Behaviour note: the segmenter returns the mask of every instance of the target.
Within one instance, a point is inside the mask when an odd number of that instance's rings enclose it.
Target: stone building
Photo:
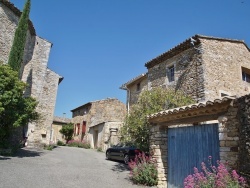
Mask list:
[[[60,132],[60,131],[62,128],[64,126],[70,123],[71,123],[71,119],[63,117],[60,117],[54,116],[52,126],[50,130],[48,131],[52,131],[50,133],[50,139],[51,137],[50,141],[55,144],[59,141],[67,142],[66,141],[64,137]]]
[[[33,147],[38,147],[45,143],[48,144],[50,136],[48,129],[49,130],[52,124],[55,105],[58,87],[59,83],[64,79],[62,77],[47,67],[48,63],[49,55],[52,43],[38,36],[37,35],[33,24],[29,19],[29,28],[27,32],[27,36],[25,50],[23,60],[21,67],[22,75],[22,81],[27,82],[28,86],[24,94],[26,96],[31,96],[37,99],[39,103],[37,109],[41,116],[40,122],[35,123],[31,123],[27,125],[25,133],[28,138],[28,146]],[[0,61],[7,64],[10,50],[13,42],[15,31],[17,27],[19,19],[21,15],[21,11],[14,6],[13,4],[6,0],[0,0],[0,21],[1,25],[0,30]]]
[[[143,91],[148,89],[147,74],[148,73],[145,73],[140,75],[135,78],[134,78],[121,86],[121,87],[119,88],[127,91],[127,109],[129,113],[130,104],[131,105],[132,105],[136,103],[138,99],[140,93]]]
[[[144,88],[149,90],[155,87],[161,87],[172,88],[176,90],[181,90],[192,97],[198,103],[191,105],[163,111],[147,116],[151,125],[150,136],[150,150],[153,157],[157,162],[159,187],[174,187],[183,186],[183,181],[186,176],[193,173],[193,166],[200,167],[200,163],[207,160],[208,155],[213,156],[214,160],[219,159],[224,162],[227,161],[230,167],[235,169],[250,180],[249,168],[250,161],[249,138],[250,133],[249,120],[250,64],[250,55],[248,46],[243,41],[230,39],[211,37],[199,35],[195,35],[170,50],[151,60],[145,64],[148,70],[144,79]],[[122,88],[127,90],[127,105],[128,107],[135,103],[141,91],[134,92],[136,87],[142,76],[140,76],[123,85]]]
[[[104,151],[112,144],[118,143],[118,136],[119,129],[123,122],[126,115],[126,106],[122,102],[117,99],[107,98],[107,99],[95,101],[90,102],[71,110],[72,114],[72,122],[74,125],[74,139],[77,140],[89,142],[92,148],[100,148]]]
[[[195,35],[166,52],[151,60],[144,65],[148,68],[148,72],[122,85],[121,89],[127,89],[127,104],[132,104],[136,102],[137,97],[142,90],[136,90],[137,84],[141,82],[140,79],[144,78],[141,86],[150,90],[151,88],[158,87],[170,87],[176,89],[180,89],[186,92],[186,94],[190,95],[198,102],[208,100],[212,100],[222,96],[241,96],[250,93],[250,59],[249,48],[242,40],[226,39],[199,35]]]

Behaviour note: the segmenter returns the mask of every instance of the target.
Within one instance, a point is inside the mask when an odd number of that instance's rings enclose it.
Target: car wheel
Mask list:
[[[106,153],[106,159],[109,160],[110,158],[110,152],[108,150]]]
[[[129,160],[129,155],[125,154],[124,157],[124,163],[127,164],[128,164]]]

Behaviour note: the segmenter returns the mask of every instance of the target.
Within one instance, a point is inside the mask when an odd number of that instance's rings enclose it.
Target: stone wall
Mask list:
[[[239,98],[235,99],[231,107],[229,108],[227,113],[223,117],[219,118],[220,124],[219,130],[220,148],[220,156],[222,161],[227,161],[230,167],[240,172],[244,177],[248,178],[249,184],[250,182],[250,125],[250,95],[246,95]]]
[[[239,42],[218,40],[210,39],[204,39],[202,38],[200,39],[203,52],[202,55],[202,61],[204,72],[204,78],[205,96],[206,100],[213,100],[219,97],[221,97],[221,93],[224,93],[233,96],[233,95],[240,96],[248,94],[250,91],[250,84],[242,80],[242,72],[241,67],[244,67],[250,69],[250,55],[249,51],[244,44]]]
[[[150,133],[150,154],[151,154],[153,159],[157,162],[158,180],[158,187],[161,188],[166,188],[167,186],[167,176],[168,168],[167,169],[168,160],[167,162],[168,156],[168,149],[167,147],[168,143],[168,139],[167,134],[168,136],[167,129],[168,131],[167,127],[160,126],[160,125],[155,124],[151,126]]]
[[[142,79],[138,80],[135,82],[134,82],[128,86],[127,85],[128,91],[127,96],[128,94],[128,100],[127,98],[130,107],[131,106],[136,103],[137,103],[139,96],[141,92],[148,89],[148,83],[147,76],[144,76]],[[137,87],[137,84],[140,84],[140,88],[138,91]]]
[[[49,143],[50,128],[53,120],[53,116],[55,105],[57,92],[60,76],[47,68],[50,50],[52,45],[50,42],[35,35],[35,31],[29,29],[27,32],[27,36],[25,48],[24,52],[23,63],[21,66],[22,76],[22,80],[28,84],[28,85],[25,91],[24,96],[31,96],[37,99],[38,103],[37,111],[41,114],[41,119],[36,123],[30,123],[28,126],[28,131],[26,135],[28,138],[28,146],[38,146],[44,143]],[[17,28],[20,12],[15,6],[7,2],[3,3],[2,0],[0,2],[0,21],[1,25],[0,30],[0,61],[3,61],[3,63],[7,63],[9,54],[13,41],[16,27]],[[45,136],[41,136],[45,134]]]
[[[225,163],[227,163],[230,169],[235,169],[250,182],[250,175],[249,171],[250,167],[250,95],[247,95],[233,100],[230,104],[227,111],[222,114],[218,115],[218,119],[209,119],[212,121],[217,121],[219,125],[219,136],[220,160]],[[172,124],[166,123],[163,121],[158,124],[156,123],[151,123],[150,136],[150,150],[153,155],[153,158],[157,161],[159,182],[157,187],[166,187],[167,183],[167,163],[168,152],[167,145],[167,139],[168,126]],[[187,119],[180,122],[179,126],[180,125],[186,124]],[[201,123],[207,121],[205,117],[203,122],[201,117]]]
[[[237,105],[238,109],[237,118],[238,119],[240,123],[239,132],[239,170],[241,174],[248,178],[249,185],[250,183],[250,95],[245,95],[247,96],[242,97],[237,100]]]
[[[191,96],[194,100],[199,101],[205,100],[204,85],[203,71],[202,62],[202,57],[198,49],[191,48],[184,51],[175,56],[160,63],[148,69],[148,88],[150,89],[156,87],[167,87],[172,88],[183,91],[187,94]],[[167,68],[171,66],[175,66],[175,81],[169,82],[167,74]]]
[[[124,122],[105,122],[89,128],[89,140],[91,147],[96,149],[101,147],[102,151],[106,151],[111,145],[114,145],[118,143],[119,139],[119,130],[123,123]]]
[[[126,115],[126,106],[122,102],[117,99],[113,99],[109,98],[104,100],[94,101],[86,104],[81,107],[71,111],[74,114],[71,122],[75,124],[73,125],[79,124],[81,125],[80,132],[81,133],[82,131],[82,127],[83,121],[86,121],[86,136],[83,138],[85,139],[89,142],[91,141],[92,135],[88,134],[90,127],[93,127],[99,124],[106,122],[123,122]],[[82,140],[83,136],[80,134],[74,137],[74,139]]]
[[[249,50],[243,42],[234,40],[227,40],[204,37],[199,37],[200,44],[197,46],[188,48],[187,50],[181,51],[176,55],[152,66],[148,66],[148,88],[150,89],[156,87],[170,87],[183,90],[194,98],[197,102],[207,100],[213,100],[220,97],[224,94],[232,96],[242,96],[248,94],[250,91],[250,84],[242,80],[242,67],[247,69],[250,73],[250,55]],[[167,70],[170,66],[175,66],[175,81],[171,82],[168,81]]]

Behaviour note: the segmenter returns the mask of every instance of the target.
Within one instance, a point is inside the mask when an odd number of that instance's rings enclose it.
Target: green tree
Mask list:
[[[142,92],[139,97],[137,104],[133,105],[132,108],[126,118],[123,126],[121,129],[121,141],[126,142],[133,142],[141,149],[148,152],[149,146],[149,136],[150,132],[149,128],[149,124],[147,120],[147,116],[160,111],[178,107],[183,106],[194,103],[191,97],[187,96],[183,92],[179,91],[175,91],[171,89],[155,88],[149,91],[147,90]]]
[[[74,131],[74,127],[72,123],[70,123],[66,125],[62,127],[62,128],[59,132],[65,136],[66,143],[68,143],[68,141],[72,139]]]
[[[12,47],[10,52],[9,57],[8,64],[13,68],[11,69],[15,70],[19,72],[19,78],[21,78],[21,72],[20,68],[23,60],[24,50],[26,41],[26,37],[28,29],[28,25],[30,8],[31,5],[30,0],[27,0],[25,4],[24,9],[22,13],[21,17],[19,21],[17,29],[16,29]]]
[[[25,83],[19,80],[17,72],[12,70],[8,65],[0,65],[0,144],[2,141],[2,144],[8,140],[12,133],[14,129],[20,126],[25,126],[30,122],[35,121],[39,119],[39,114],[35,111],[37,104],[36,100],[32,97],[28,97],[24,98],[23,95],[26,85]]]

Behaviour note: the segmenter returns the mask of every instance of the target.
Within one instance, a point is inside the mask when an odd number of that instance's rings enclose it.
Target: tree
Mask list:
[[[0,65],[0,143],[3,143],[7,141],[11,135],[13,130],[14,129],[20,126],[25,126],[30,122],[35,121],[39,119],[39,114],[35,110],[38,103],[34,98],[30,97],[23,98],[23,95],[26,85],[25,83],[19,80],[17,72],[12,70],[8,65]]]
[[[72,123],[70,123],[66,125],[62,127],[62,128],[59,132],[65,136],[66,143],[68,143],[68,141],[72,139],[74,131],[74,127]]]
[[[17,29],[16,29],[12,47],[10,52],[9,57],[8,63],[12,69],[18,71],[19,73],[19,78],[21,78],[21,69],[20,71],[22,61],[23,61],[24,50],[26,41],[26,37],[28,28],[29,15],[31,3],[30,4],[30,0],[27,0],[25,4],[24,9],[21,15],[21,17],[19,21]]]
[[[187,96],[183,92],[179,91],[175,91],[171,89],[155,88],[149,91],[147,90],[142,92],[139,97],[137,104],[133,105],[131,111],[127,116],[124,123],[123,127],[121,129],[121,141],[126,142],[133,142],[141,149],[145,151],[149,151],[149,137],[150,133],[149,124],[147,120],[147,116],[160,111],[178,107],[183,106],[194,103],[191,97]]]

